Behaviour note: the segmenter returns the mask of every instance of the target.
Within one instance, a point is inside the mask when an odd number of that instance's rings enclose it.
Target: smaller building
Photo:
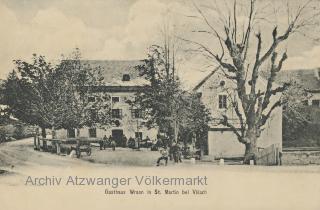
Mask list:
[[[205,77],[193,90],[194,91],[201,95],[201,100],[209,110],[213,119],[209,124],[210,128],[208,132],[208,155],[216,158],[220,158],[243,157],[245,150],[245,145],[239,142],[236,136],[231,129],[219,123],[222,118],[222,115],[226,115],[236,128],[240,128],[240,123],[232,105],[231,106],[232,101],[236,100],[236,86],[234,82],[228,79],[221,73],[219,67]],[[265,148],[273,144],[277,144],[281,150],[282,142],[282,107],[279,107],[274,110],[265,127],[257,143],[259,148]],[[263,89],[266,85],[264,79],[260,78],[258,86]],[[276,98],[271,98],[271,104]]]

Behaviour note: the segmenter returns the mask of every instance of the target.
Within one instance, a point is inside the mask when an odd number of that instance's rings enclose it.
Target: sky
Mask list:
[[[189,0],[0,0],[0,78],[4,79],[13,68],[12,60],[17,59],[29,60],[33,53],[45,55],[48,59],[55,60],[60,58],[61,54],[68,54],[76,47],[80,48],[83,58],[90,59],[132,60],[145,58],[149,45],[158,44],[161,36],[161,28],[165,22],[175,23],[178,33],[192,38],[191,28],[198,25],[197,21],[191,26],[189,20],[185,21],[187,16],[195,10]],[[301,38],[294,38],[290,44],[289,57],[284,68],[286,70],[304,68],[313,68],[320,67],[320,44],[308,42]],[[183,55],[179,61],[179,74],[185,82],[193,86],[214,68],[198,61],[197,56],[188,56],[185,50],[181,50]],[[206,0],[195,2],[203,5]],[[272,4],[273,0],[264,0]]]

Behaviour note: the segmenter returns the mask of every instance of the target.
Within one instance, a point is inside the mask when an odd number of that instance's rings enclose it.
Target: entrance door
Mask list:
[[[122,140],[123,134],[123,130],[119,129],[116,129],[112,130],[112,137],[115,141],[117,146],[122,146]]]

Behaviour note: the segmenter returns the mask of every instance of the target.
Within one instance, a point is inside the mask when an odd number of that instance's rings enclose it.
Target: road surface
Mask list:
[[[217,210],[224,209],[233,210],[246,209],[251,210],[288,209],[297,209],[320,210],[320,166],[267,167],[251,166],[222,166],[210,164],[191,164],[187,163],[175,165],[171,163],[168,167],[157,167],[153,165],[153,159],[159,154],[148,151],[136,152],[119,150],[118,152],[93,150],[93,156],[76,159],[43,152],[33,151],[33,139],[28,139],[19,141],[11,142],[0,145],[0,169],[8,172],[0,174],[0,208],[8,210],[15,209],[37,210],[50,209],[107,209],[114,204],[116,209],[185,209]],[[75,177],[144,177],[158,176],[163,178],[207,176],[208,180],[208,185],[198,187],[188,186],[179,187],[171,186],[159,186],[147,185],[143,186],[129,185],[117,188],[117,190],[128,190],[126,195],[106,195],[105,191],[115,190],[109,186],[66,186],[62,184],[58,186],[30,186],[30,183],[26,184],[29,177],[33,179],[46,177],[61,179],[65,182],[70,176]],[[168,195],[164,194],[140,195],[130,195],[129,190],[145,191],[166,190],[176,191],[187,190],[191,192],[194,188],[207,193],[202,195]],[[138,156],[144,160],[144,164],[134,167],[130,164]],[[113,160],[121,159],[116,164],[112,164]]]

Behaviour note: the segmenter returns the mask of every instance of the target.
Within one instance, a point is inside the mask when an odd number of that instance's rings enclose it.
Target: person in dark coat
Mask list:
[[[128,141],[127,137],[123,134],[122,139],[122,146],[125,147],[127,146],[127,141]]]
[[[108,143],[108,139],[106,135],[104,135],[103,140],[103,145],[104,151],[106,148]]]

